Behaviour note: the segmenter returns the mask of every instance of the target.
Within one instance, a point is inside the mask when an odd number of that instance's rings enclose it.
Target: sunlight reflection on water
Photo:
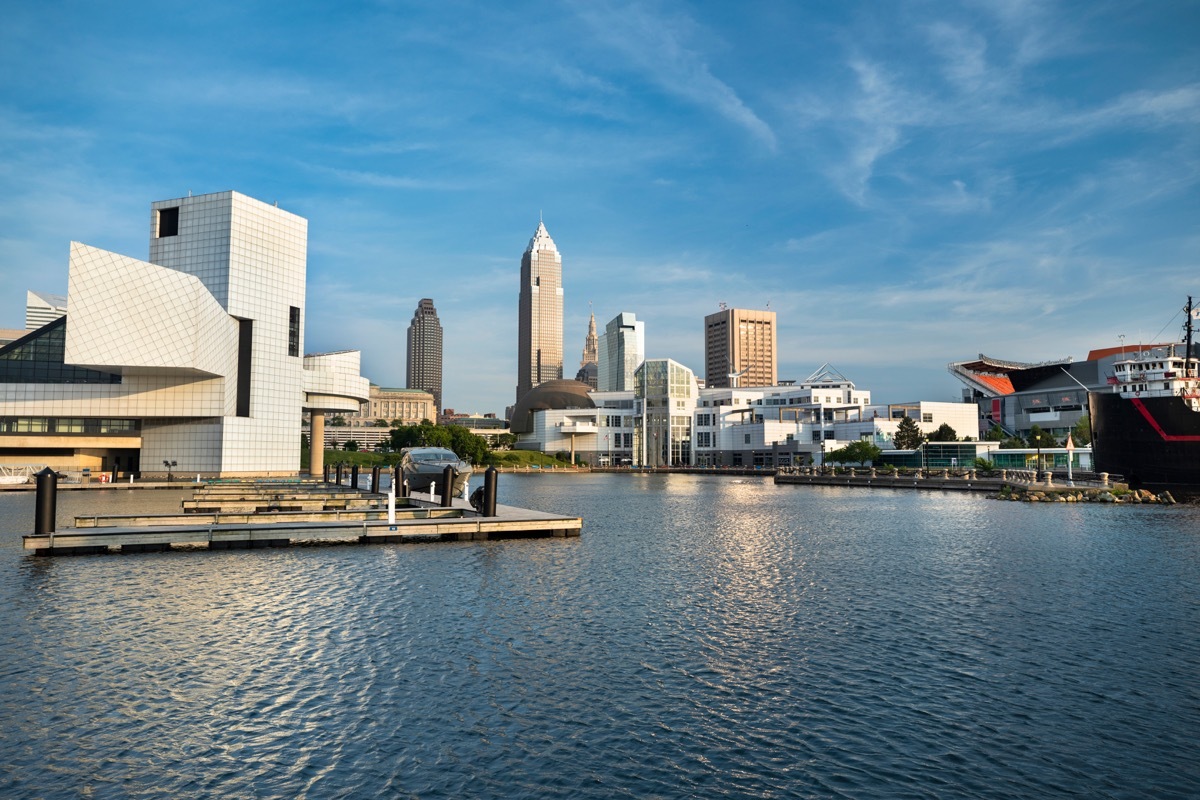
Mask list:
[[[0,796],[541,797],[847,796],[856,797],[1188,796],[1197,783],[1200,649],[1193,589],[1200,581],[1197,509],[1032,507],[952,494],[776,487],[767,479],[705,476],[502,476],[500,502],[583,516],[581,539],[45,558],[26,557],[11,532],[0,544],[0,645]],[[180,493],[114,493],[85,498],[98,507],[178,508]],[[0,530],[31,527],[32,496],[0,496]],[[64,493],[59,515],[81,512]]]

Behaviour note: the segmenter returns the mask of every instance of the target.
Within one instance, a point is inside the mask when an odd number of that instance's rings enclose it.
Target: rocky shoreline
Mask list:
[[[1025,502],[1082,502],[1120,504],[1146,504],[1174,505],[1178,502],[1168,490],[1157,495],[1149,490],[1111,489],[1052,489],[1032,487],[1026,488],[1006,486],[993,498],[1001,500]]]

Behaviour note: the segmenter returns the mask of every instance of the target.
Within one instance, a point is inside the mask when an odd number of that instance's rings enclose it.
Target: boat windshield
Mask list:
[[[410,458],[414,461],[422,462],[443,461],[451,460],[458,461],[458,456],[452,451],[444,449],[437,449],[435,450],[428,450],[412,453]]]

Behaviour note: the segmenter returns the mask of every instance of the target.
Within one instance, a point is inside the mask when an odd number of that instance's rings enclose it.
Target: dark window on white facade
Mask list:
[[[300,309],[297,307],[289,307],[289,329],[288,352],[288,356],[298,357],[300,354]]]
[[[179,207],[160,209],[158,212],[158,238],[170,237],[178,235],[179,227]]]

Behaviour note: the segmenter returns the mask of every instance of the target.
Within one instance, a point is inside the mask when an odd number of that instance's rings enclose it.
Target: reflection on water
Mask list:
[[[700,476],[501,476],[499,502],[584,516],[581,539],[47,558],[26,557],[12,532],[0,544],[0,796],[476,797],[1190,797],[1200,783],[1200,709],[1198,628],[1200,571],[1197,510],[1000,503],[965,495],[773,486],[768,480]],[[94,496],[60,495],[60,525],[86,503],[175,511],[180,493],[106,493]],[[19,532],[32,526],[32,495],[0,496],[0,529]]]

